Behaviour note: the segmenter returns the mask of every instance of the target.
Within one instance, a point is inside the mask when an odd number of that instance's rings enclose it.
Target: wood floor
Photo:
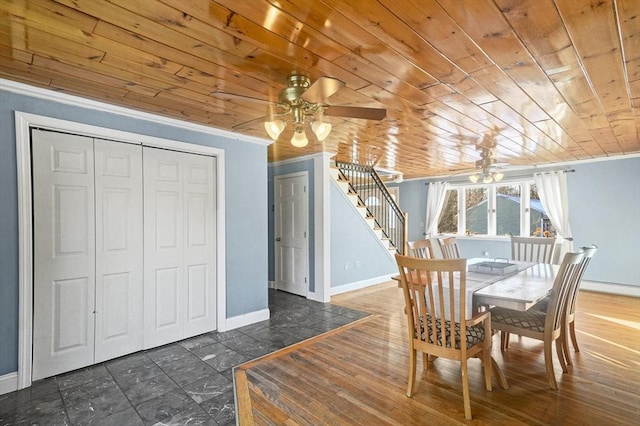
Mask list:
[[[406,397],[408,362],[407,336],[401,289],[393,281],[331,298],[332,303],[369,312],[372,316],[338,330],[241,366],[235,372],[238,418],[241,425],[345,425],[349,424],[372,425],[447,425],[459,423],[502,425],[534,424],[565,425],[640,425],[640,299],[587,292],[580,293],[576,326],[581,352],[572,354],[574,364],[569,374],[564,374],[556,360],[555,367],[559,390],[554,392],[548,386],[544,365],[542,342],[513,336],[508,352],[501,355],[495,335],[493,355],[507,377],[509,389],[502,389],[494,382],[493,392],[484,390],[480,360],[470,360],[469,376],[473,420],[468,422],[464,419],[459,363],[442,359],[434,361],[426,372],[418,362],[418,383],[413,398]]]

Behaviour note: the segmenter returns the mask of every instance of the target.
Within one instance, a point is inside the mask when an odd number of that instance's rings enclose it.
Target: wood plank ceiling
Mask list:
[[[447,175],[473,169],[480,155],[476,145],[488,136],[496,143],[496,160],[513,165],[536,165],[640,153],[640,1],[636,0],[260,0],[1,0],[0,5],[0,77],[183,120],[268,139],[263,124],[241,125],[266,114],[265,101],[275,102],[291,73],[339,78],[347,86],[326,100],[326,104],[387,108],[387,117],[381,121],[331,117],[333,129],[326,141],[318,142],[309,130],[310,145],[302,149],[291,146],[292,125],[267,149],[271,162],[322,151],[336,152],[339,159],[403,173],[405,178]]]

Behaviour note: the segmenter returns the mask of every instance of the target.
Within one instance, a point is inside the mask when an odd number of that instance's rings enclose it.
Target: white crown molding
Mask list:
[[[0,91],[4,91],[47,100],[78,107],[86,108],[108,113],[124,116],[130,118],[139,119],[163,125],[168,125],[186,130],[190,130],[234,140],[268,146],[274,142],[270,139],[243,135],[225,130],[166,117],[84,98],[77,96],[37,87],[0,78]]]
[[[268,167],[276,167],[308,160],[314,160],[318,158],[322,158],[326,157],[330,158],[335,155],[335,153],[329,152],[321,152],[297,157],[279,161],[273,162],[268,163]]]

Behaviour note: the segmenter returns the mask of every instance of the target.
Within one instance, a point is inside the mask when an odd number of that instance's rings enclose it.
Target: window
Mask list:
[[[488,217],[487,212],[489,207],[488,204],[488,187],[475,187],[465,189],[465,206],[466,228],[467,234],[487,234],[488,224]]]
[[[521,184],[498,186],[496,189],[496,235],[521,235],[522,209]]]
[[[497,235],[501,236],[516,235],[553,235],[554,231],[551,226],[540,201],[534,183],[529,181],[494,184],[475,185],[471,186],[462,185],[448,190],[446,196],[444,206],[438,224],[438,233],[462,234],[462,230],[468,235]]]

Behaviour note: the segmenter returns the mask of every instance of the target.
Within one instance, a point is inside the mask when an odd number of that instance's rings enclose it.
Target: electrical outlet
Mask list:
[[[489,257],[489,253],[488,251],[484,251],[483,254],[484,257]]]
[[[350,263],[346,262],[344,264],[344,270],[348,270],[349,268],[349,264]]]

